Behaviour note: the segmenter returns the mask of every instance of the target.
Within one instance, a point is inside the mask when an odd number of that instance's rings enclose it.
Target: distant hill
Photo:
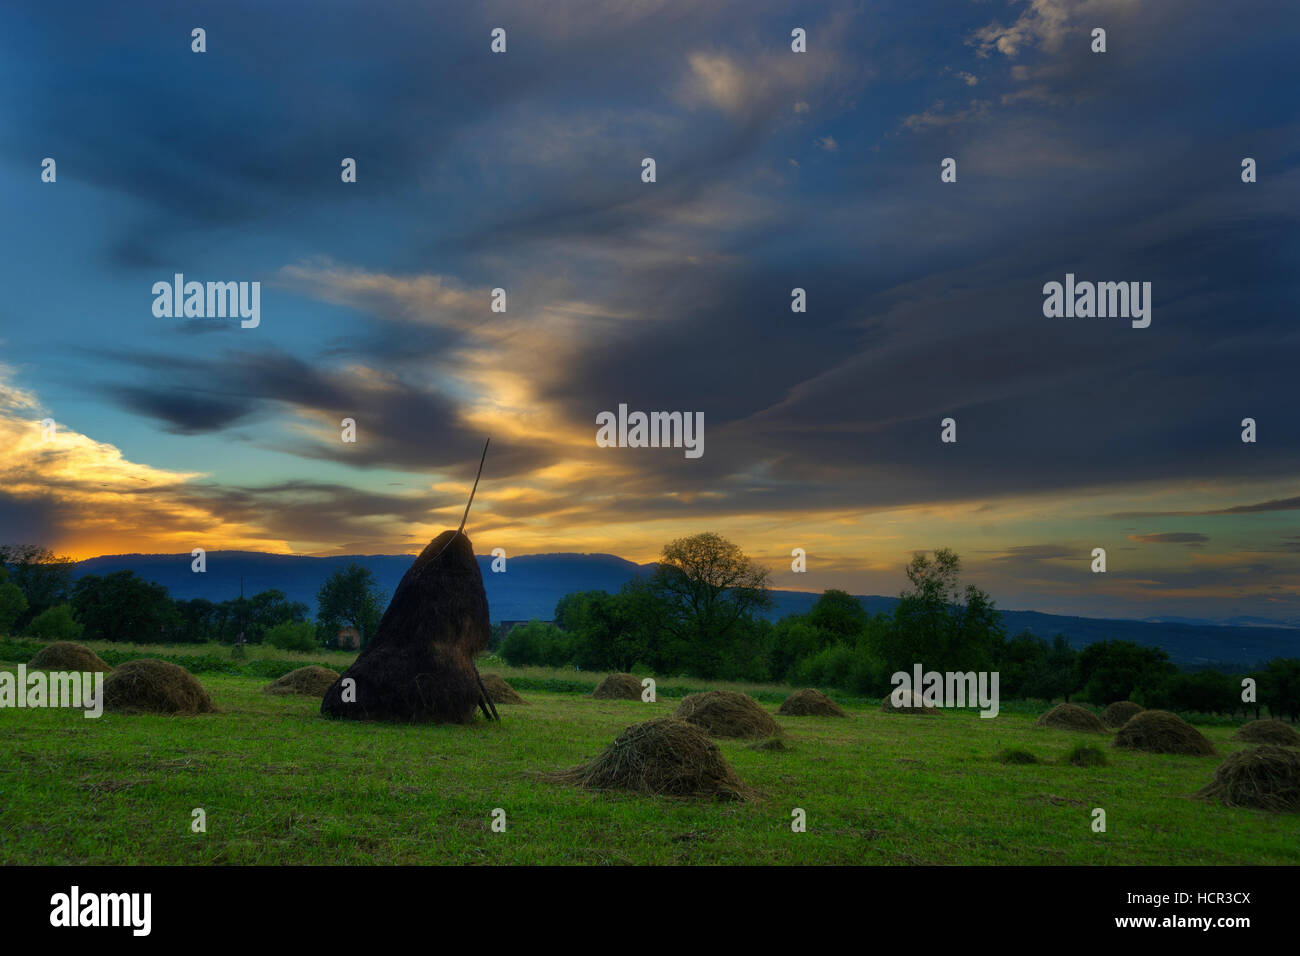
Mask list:
[[[316,594],[328,575],[352,562],[370,568],[380,586],[390,595],[413,560],[414,555],[385,555],[316,557],[216,550],[208,553],[205,574],[192,573],[190,554],[101,556],[76,563],[73,576],[127,569],[167,587],[173,597],[183,599],[202,597],[216,602],[239,596],[241,574],[246,595],[273,588],[308,605],[314,615]],[[1276,656],[1300,656],[1300,628],[1258,618],[1238,618],[1233,625],[1207,624],[1194,619],[1163,617],[1142,621],[1061,616],[1033,611],[1002,611],[1008,634],[1027,631],[1046,638],[1061,633],[1077,648],[1104,638],[1129,640],[1142,645],[1163,647],[1181,667],[1220,663],[1246,667]],[[509,557],[505,573],[492,573],[490,556],[478,556],[493,620],[552,619],[556,602],[565,594],[582,590],[616,591],[634,577],[652,572],[654,564],[640,565],[609,554],[556,553]],[[766,615],[771,620],[808,610],[820,595],[808,592],[774,590],[775,607]],[[870,614],[892,612],[896,597],[858,596]]]

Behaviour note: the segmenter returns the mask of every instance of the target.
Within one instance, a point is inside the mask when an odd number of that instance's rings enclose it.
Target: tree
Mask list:
[[[76,619],[69,604],[62,604],[45,610],[32,619],[27,628],[27,633],[38,638],[55,641],[74,641],[81,638],[84,628]]]
[[[535,619],[512,628],[503,641],[498,654],[511,666],[537,666],[560,667],[570,662],[572,651],[571,637],[553,624],[540,622]]]
[[[9,634],[18,620],[22,617],[28,606],[27,600],[21,588],[9,580],[9,573],[4,566],[0,564],[0,633]]]
[[[1259,689],[1261,699],[1268,707],[1271,716],[1278,717],[1285,715],[1294,723],[1300,715],[1300,659],[1286,659],[1280,658],[1269,661],[1263,674]]]
[[[26,614],[17,622],[20,627],[45,610],[66,602],[70,594],[72,558],[57,556],[50,550],[36,545],[13,544],[0,546],[0,563],[9,568],[11,580],[23,593],[27,603]]]
[[[807,615],[809,623],[827,635],[823,647],[836,639],[852,645],[861,637],[868,621],[868,614],[859,599],[842,590],[828,588],[817,600]]]
[[[1103,705],[1122,700],[1134,699],[1135,694],[1143,699],[1137,702],[1147,704],[1146,694],[1158,694],[1162,685],[1176,670],[1164,650],[1154,647],[1144,647],[1129,641],[1112,640],[1095,642],[1084,648],[1078,659],[1078,684],[1082,686],[1084,696],[1092,702]]]
[[[264,635],[265,642],[282,650],[307,651],[317,647],[316,630],[311,623],[303,621],[297,622],[285,621],[268,628]]]
[[[670,655],[680,660],[687,671],[699,677],[712,678],[719,674],[733,644],[740,638],[744,623],[754,612],[771,606],[773,602],[767,591],[769,572],[743,553],[738,546],[714,533],[705,533],[674,540],[664,547],[661,560],[651,580],[651,591],[661,600],[665,615],[662,625],[671,637]]]
[[[970,584],[962,591],[959,586],[960,558],[951,549],[939,548],[932,557],[924,553],[915,554],[905,571],[912,588],[902,592],[894,611],[892,627],[880,632],[878,649],[880,657],[892,671],[908,670],[918,663],[929,669],[952,671],[984,670],[990,666],[994,647],[1003,635],[1001,618],[988,594]]]
[[[112,641],[129,641],[143,643],[164,643],[177,638],[182,632],[182,620],[165,587],[145,580],[128,569],[102,576],[86,575],[77,580],[73,588],[72,605],[76,618],[83,624],[87,637]]]
[[[334,643],[341,628],[346,626],[355,627],[361,636],[361,647],[366,647],[378,626],[382,613],[384,594],[378,586],[369,568],[352,563],[330,575],[317,594],[317,625],[321,643],[328,646]]]

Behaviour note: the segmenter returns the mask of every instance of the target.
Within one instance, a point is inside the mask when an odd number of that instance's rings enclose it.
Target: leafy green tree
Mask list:
[[[84,625],[86,637],[117,642],[164,643],[175,640],[182,631],[181,618],[165,587],[145,580],[128,569],[104,575],[86,575],[77,580],[73,588],[72,605],[75,616]]]
[[[1146,695],[1154,695],[1176,670],[1165,651],[1159,648],[1141,646],[1133,642],[1114,640],[1094,642],[1085,647],[1078,657],[1078,683],[1086,699],[1098,704],[1107,704],[1117,701],[1142,698],[1139,703],[1147,704]]]
[[[827,636],[823,646],[837,640],[854,646],[867,627],[868,615],[860,600],[844,591],[836,589],[826,589],[807,614],[809,623]]]
[[[71,606],[67,604],[61,604],[47,609],[36,616],[27,627],[27,633],[41,639],[55,641],[74,641],[80,639],[84,630],[83,626],[75,619]]]
[[[316,639],[316,629],[311,623],[303,621],[285,621],[274,625],[265,631],[264,639],[266,643],[283,650],[304,651],[315,649],[318,645]]]
[[[384,594],[375,581],[371,570],[354,562],[330,575],[317,594],[317,624],[321,642],[327,646],[333,645],[341,627],[355,627],[361,636],[361,647],[366,647],[378,626],[382,613]]]
[[[66,602],[71,594],[71,571],[74,563],[71,558],[56,555],[48,548],[25,544],[0,545],[0,564],[8,566],[12,583],[21,588],[27,603],[26,612],[17,623],[20,627],[45,610]]]
[[[9,573],[4,566],[0,564],[0,633],[10,634],[18,620],[22,617],[28,606],[27,600],[21,588],[9,580]]]
[[[1278,717],[1287,716],[1294,723],[1300,715],[1300,659],[1288,658],[1280,658],[1269,661],[1261,676],[1258,690],[1261,701],[1267,705],[1271,716]]]
[[[995,643],[1003,636],[1001,618],[988,594],[969,584],[963,592],[959,586],[960,558],[951,549],[939,548],[932,557],[924,553],[915,554],[905,571],[912,588],[903,591],[895,608],[891,627],[878,633],[876,651],[890,671],[909,670],[918,662],[928,669],[943,671],[985,670],[990,666]]]
[[[532,666],[561,667],[570,662],[573,651],[571,636],[553,624],[540,622],[534,619],[525,624],[514,627],[503,639],[499,654],[511,666]]]
[[[706,679],[718,676],[753,614],[773,604],[768,592],[769,572],[743,553],[738,546],[714,533],[705,533],[675,540],[666,545],[649,587],[663,608],[664,617],[660,623],[669,636],[668,647],[661,649],[661,655],[679,661],[687,672]]]
[[[185,599],[175,601],[176,608],[181,621],[181,641],[187,643],[202,643],[221,639],[217,616],[217,605],[211,601],[203,598]]]

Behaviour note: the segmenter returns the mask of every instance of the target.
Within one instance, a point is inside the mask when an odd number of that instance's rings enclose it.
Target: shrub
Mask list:
[[[266,642],[282,650],[305,651],[316,648],[315,628],[312,624],[305,622],[284,622],[268,629],[265,638]]]
[[[82,637],[83,627],[74,617],[71,606],[67,604],[61,604],[47,609],[36,616],[30,623],[27,629],[30,635],[42,639],[56,641],[73,641]]]

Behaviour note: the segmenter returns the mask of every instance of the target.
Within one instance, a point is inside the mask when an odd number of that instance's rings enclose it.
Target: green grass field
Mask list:
[[[922,716],[890,716],[864,702],[849,702],[850,719],[778,717],[788,734],[789,751],[758,751],[739,741],[719,742],[728,761],[764,797],[755,803],[731,804],[580,791],[537,776],[590,758],[630,723],[671,713],[676,701],[613,702],[539,688],[560,680],[555,673],[493,668],[518,686],[529,704],[501,708],[502,723],[452,727],[372,725],[321,719],[317,700],[261,694],[266,677],[199,673],[222,713],[179,718],[107,714],[95,721],[60,710],[0,709],[0,864],[429,864],[438,863],[531,864],[1292,864],[1300,862],[1300,817],[1221,807],[1191,798],[1235,744],[1228,726],[1202,726],[1222,755],[1204,758],[1148,755],[1115,750],[1097,736],[1036,728],[1026,712],[981,720],[974,711]],[[1062,759],[1081,740],[1105,747],[1110,765],[1081,770]],[[993,758],[1006,747],[1030,750],[1045,764],[1006,766]],[[207,833],[191,833],[192,809],[206,811]],[[807,812],[807,833],[791,832],[791,810]],[[1107,811],[1107,833],[1091,831],[1094,807]],[[490,828],[494,807],[506,811],[506,832]],[[768,701],[783,688],[747,687]],[[304,658],[341,665],[320,652]]]

